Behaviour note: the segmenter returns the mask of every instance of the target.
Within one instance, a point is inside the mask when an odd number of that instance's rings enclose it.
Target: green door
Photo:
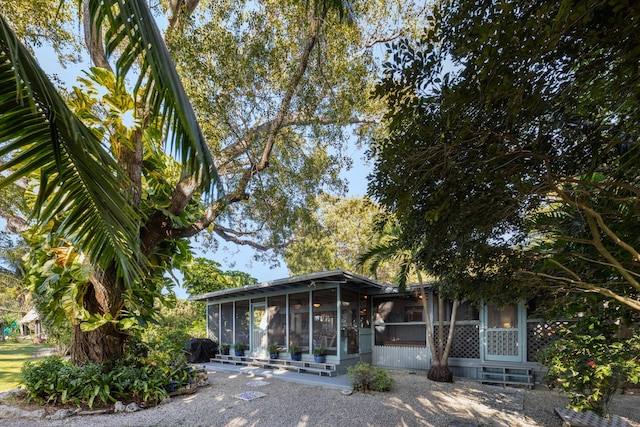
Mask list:
[[[483,341],[484,347],[484,359],[490,361],[509,361],[518,362],[523,361],[523,338],[520,326],[524,326],[520,314],[521,311],[519,305],[514,304],[502,307],[492,304],[486,304],[483,311],[484,337]]]

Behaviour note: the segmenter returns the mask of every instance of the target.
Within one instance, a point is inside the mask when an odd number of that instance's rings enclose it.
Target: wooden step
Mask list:
[[[531,389],[534,383],[534,377],[531,369],[512,365],[483,365],[478,368],[477,378],[480,383],[484,383],[508,385],[524,385]]]
[[[317,363],[313,361],[295,361],[287,359],[272,359],[243,356],[221,355],[219,354],[209,360],[210,362],[215,363],[251,366],[258,366],[266,368],[285,369],[300,372],[316,373],[320,375],[326,374],[331,377],[336,371],[336,364],[326,363]]]

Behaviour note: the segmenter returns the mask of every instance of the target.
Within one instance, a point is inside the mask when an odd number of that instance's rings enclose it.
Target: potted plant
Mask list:
[[[230,345],[228,344],[221,344],[219,348],[221,356],[222,355],[229,355],[230,349]]]
[[[268,350],[270,359],[278,359],[279,353],[279,348],[278,344],[271,344],[268,346]]]
[[[245,347],[244,343],[240,342],[236,342],[234,345],[235,356],[238,357],[243,357],[244,355]]]
[[[325,363],[326,358],[325,353],[325,348],[321,346],[319,347],[314,348],[313,352],[314,356],[314,362],[319,363]]]
[[[289,352],[291,356],[291,360],[296,361],[300,361],[301,359],[301,351],[297,345],[292,343],[289,347]]]

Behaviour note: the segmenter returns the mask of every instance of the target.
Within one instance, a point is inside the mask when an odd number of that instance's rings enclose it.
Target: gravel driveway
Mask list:
[[[532,390],[487,386],[468,379],[457,378],[453,384],[436,383],[428,380],[424,373],[413,374],[405,371],[391,371],[397,385],[390,393],[354,393],[346,396],[339,390],[284,381],[279,379],[243,373],[216,370],[209,373],[210,385],[199,389],[196,394],[174,397],[168,402],[156,407],[132,413],[78,416],[56,421],[17,419],[0,419],[0,426],[63,426],[67,427],[78,426],[231,426],[235,427],[280,426],[310,427],[315,426],[378,426],[382,427],[395,426],[473,427],[478,426],[538,426],[559,427],[563,424],[553,411],[554,407],[563,406],[568,400],[557,392],[538,386]],[[631,426],[640,426],[640,395],[616,395],[612,408],[612,413],[622,416]],[[251,400],[242,400],[236,396],[255,397]]]

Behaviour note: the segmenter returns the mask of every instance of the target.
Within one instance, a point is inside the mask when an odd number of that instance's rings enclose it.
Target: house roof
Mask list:
[[[20,320],[20,323],[30,323],[39,320],[39,315],[35,308],[31,308],[27,314]]]
[[[239,287],[220,290],[204,294],[189,297],[188,299],[194,301],[213,301],[232,297],[253,296],[266,293],[272,293],[275,291],[284,291],[306,287],[312,287],[317,284],[353,284],[368,294],[383,293],[389,293],[393,292],[394,287],[388,285],[384,285],[367,278],[342,270],[333,270],[331,271],[317,272],[298,276],[290,277],[254,284]]]

